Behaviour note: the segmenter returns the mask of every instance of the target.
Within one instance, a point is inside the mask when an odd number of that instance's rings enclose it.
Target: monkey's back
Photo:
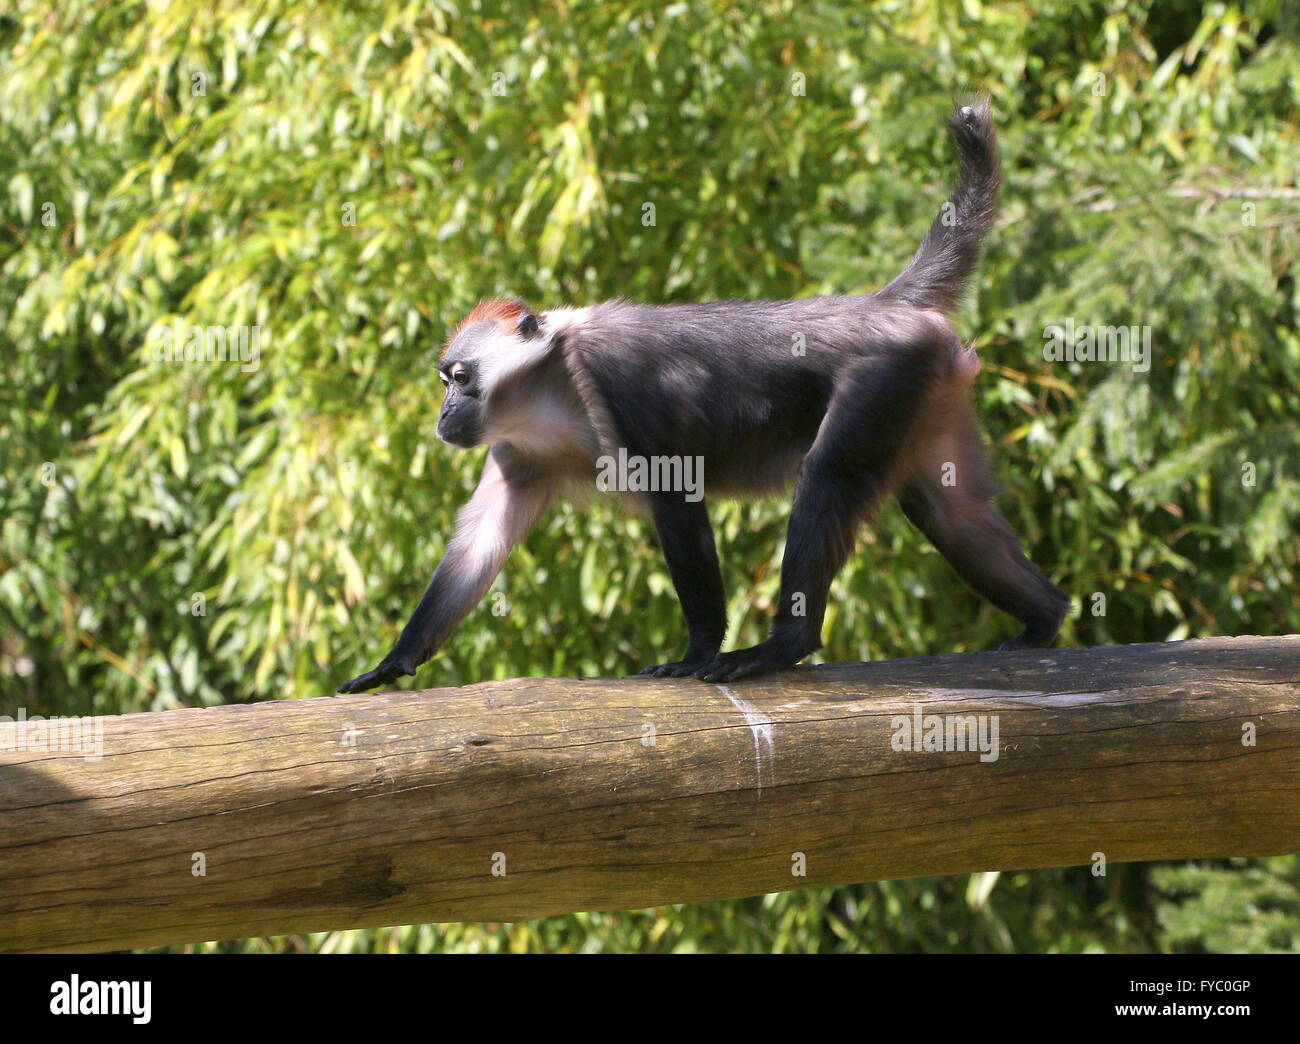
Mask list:
[[[759,492],[786,484],[816,435],[842,370],[913,335],[934,337],[933,319],[915,309],[881,304],[869,296],[828,296],[785,301],[731,300],[679,305],[648,305],[616,300],[585,309],[581,320],[566,329],[564,350],[577,355],[612,422],[619,445],[632,454],[647,456],[703,457],[706,487],[713,493]]]

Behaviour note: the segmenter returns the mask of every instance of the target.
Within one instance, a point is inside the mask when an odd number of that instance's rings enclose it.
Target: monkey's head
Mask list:
[[[439,362],[439,375],[446,392],[437,426],[437,436],[450,444],[464,449],[480,445],[491,434],[501,392],[516,377],[545,355],[550,345],[539,331],[538,318],[520,301],[497,299],[480,303],[456,328]]]

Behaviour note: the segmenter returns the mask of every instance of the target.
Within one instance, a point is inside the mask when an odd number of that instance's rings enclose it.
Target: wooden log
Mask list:
[[[0,950],[84,951],[429,921],[514,921],[554,914],[741,897],[796,888],[940,874],[1123,861],[1279,854],[1300,850],[1300,637],[1212,638],[1171,644],[956,655],[887,662],[806,667],[728,686],[690,680],[525,679],[458,688],[102,717],[102,758],[43,748],[31,722],[12,725],[0,757]],[[974,722],[965,750],[953,749],[962,729],[947,731],[947,749],[924,750],[950,716]],[[904,742],[920,723],[915,751]]]

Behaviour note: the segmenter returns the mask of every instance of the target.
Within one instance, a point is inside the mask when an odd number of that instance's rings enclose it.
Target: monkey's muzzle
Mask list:
[[[439,421],[436,431],[437,436],[446,443],[459,448],[472,448],[481,442],[483,433],[481,425],[472,424],[462,424],[450,422],[444,418]]]

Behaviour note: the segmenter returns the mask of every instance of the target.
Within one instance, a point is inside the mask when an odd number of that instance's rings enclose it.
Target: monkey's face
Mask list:
[[[439,364],[439,377],[446,391],[437,426],[437,435],[449,444],[463,448],[471,448],[499,436],[502,425],[492,423],[494,417],[504,410],[500,388],[514,384],[516,378],[545,355],[545,340],[539,335],[537,318],[523,305],[517,302],[496,300],[479,305],[457,329]]]
[[[473,359],[444,360],[438,373],[445,390],[445,395],[437,425],[437,435],[447,443],[463,448],[473,448],[483,439],[485,420],[479,368]]]

